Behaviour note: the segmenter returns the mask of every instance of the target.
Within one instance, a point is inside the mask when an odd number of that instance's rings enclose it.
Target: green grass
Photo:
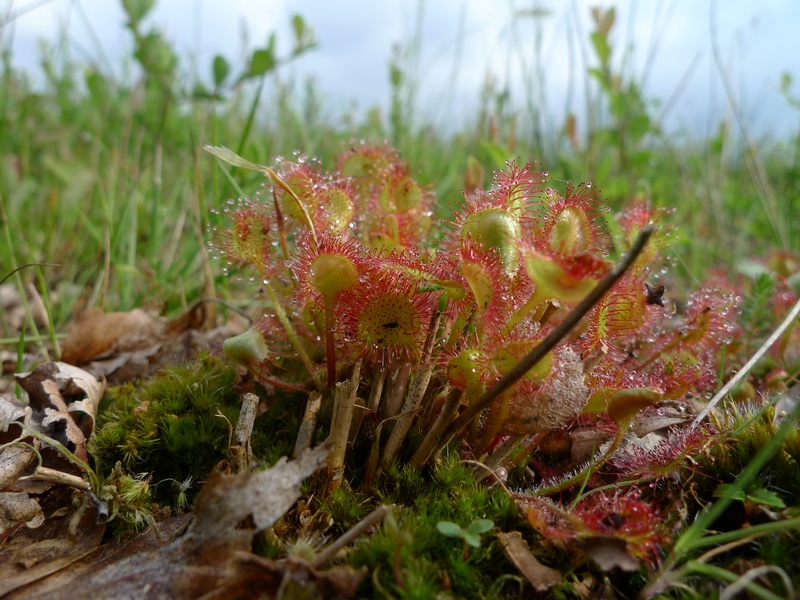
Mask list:
[[[461,197],[468,156],[475,156],[485,168],[486,178],[509,157],[531,158],[551,166],[554,178],[596,182],[614,208],[643,193],[658,205],[676,209],[673,218],[682,233],[673,248],[681,282],[701,279],[711,267],[732,270],[741,259],[764,256],[770,248],[797,251],[800,243],[798,164],[797,140],[766,141],[747,146],[735,141],[734,123],[720,121],[718,135],[706,140],[669,140],[657,126],[653,110],[641,95],[640,84],[609,58],[601,35],[584,42],[598,68],[590,74],[599,82],[598,91],[586,101],[607,111],[577,116],[590,127],[576,149],[567,144],[567,131],[554,131],[549,140],[522,129],[511,135],[512,123],[523,117],[503,106],[498,92],[485,98],[474,120],[447,135],[427,126],[424,116],[398,109],[387,116],[373,113],[363,119],[349,114],[323,120],[318,91],[310,83],[301,89],[275,77],[276,66],[301,57],[314,46],[306,28],[293,53],[280,57],[270,45],[255,52],[262,58],[232,71],[215,89],[200,89],[199,82],[180,79],[177,56],[161,38],[151,39],[132,25],[125,34],[136,38],[144,76],[136,82],[120,81],[72,58],[67,47],[44,54],[45,87],[34,89],[25,74],[13,70],[8,49],[0,62],[0,192],[10,232],[3,249],[1,271],[6,274],[16,264],[55,262],[62,266],[43,268],[41,281],[31,269],[21,276],[53,294],[52,315],[56,330],[62,330],[76,308],[95,305],[124,311],[149,302],[163,303],[168,314],[213,290],[226,295],[231,284],[221,279],[219,265],[210,265],[204,237],[211,210],[237,194],[201,146],[206,143],[226,145],[260,165],[297,150],[329,162],[342,143],[361,137],[388,138],[419,171],[420,181],[437,189],[442,216]],[[392,94],[398,103],[412,93],[411,66],[398,58],[391,68],[399,72]],[[231,177],[245,194],[254,195],[263,181],[260,175],[235,169]],[[266,80],[264,96],[256,95]],[[16,334],[6,328],[2,338]],[[498,125],[492,133],[489,118]]]
[[[32,282],[48,305],[49,321],[24,332],[28,344],[55,350],[52,336],[63,333],[77,310],[93,306],[122,311],[149,304],[163,306],[163,314],[176,315],[198,297],[217,295],[247,307],[255,305],[251,285],[225,277],[207,250],[207,228],[217,217],[211,212],[239,194],[256,195],[264,180],[260,174],[234,169],[227,174],[201,146],[222,144],[259,165],[297,150],[329,165],[344,143],[360,138],[389,139],[417,171],[418,181],[437,190],[439,216],[446,217],[462,195],[469,156],[484,167],[484,182],[511,157],[530,157],[552,167],[549,173],[557,179],[595,182],[614,209],[644,194],[656,205],[674,209],[670,217],[679,232],[672,249],[675,267],[667,285],[678,300],[715,269],[733,275],[744,260],[800,251],[800,136],[779,140],[743,140],[733,122],[721,119],[715,135],[707,139],[669,139],[657,125],[655,112],[636,78],[609,51],[609,38],[598,28],[583,44],[592,61],[595,86],[586,98],[586,113],[574,117],[588,128],[574,146],[564,128],[541,129],[532,118],[533,90],[515,112],[501,92],[488,90],[477,104],[474,118],[447,134],[429,125],[413,106],[416,88],[413,52],[396,55],[387,69],[393,83],[390,114],[329,114],[312,82],[300,87],[277,77],[277,67],[311,52],[315,43],[303,21],[296,21],[293,51],[278,56],[274,42],[258,49],[243,66],[214,63],[214,90],[182,77],[177,55],[162,38],[140,30],[134,2],[127,2],[133,24],[122,34],[134,37],[142,78],[133,82],[118,79],[71,57],[68,46],[43,54],[44,86],[34,86],[25,74],[14,70],[8,48],[0,58],[0,279],[19,266],[34,263],[59,263],[20,271],[10,280],[19,287]],[[432,598],[446,588],[441,572],[448,572],[451,593],[457,597],[512,596],[519,587],[493,536],[464,562],[461,542],[437,533],[435,524],[446,519],[465,527],[474,519],[487,518],[505,530],[521,528],[530,541],[536,537],[500,491],[475,486],[470,471],[448,455],[431,474],[393,465],[377,484],[378,498],[360,498],[342,491],[323,500],[317,509],[333,518],[333,533],[342,533],[382,501],[399,505],[395,527],[385,526],[353,552],[351,564],[370,566],[371,574],[360,593]],[[224,456],[228,427],[216,410],[235,423],[238,399],[231,393],[232,370],[207,356],[198,363],[158,375],[145,389],[128,386],[112,390],[92,444],[111,468],[117,459],[133,472],[152,472],[156,500],[174,504],[180,480],[201,478]],[[278,395],[258,422],[252,445],[262,463],[270,464],[290,451],[301,415],[286,395]],[[743,472],[776,431],[767,417],[742,431],[732,444],[719,447],[702,467],[709,476],[730,483],[730,474]],[[757,483],[791,498],[800,494],[795,477],[800,445],[796,429],[791,431]],[[746,305],[753,349],[765,335],[771,281],[758,278]],[[712,564],[692,562],[698,554],[688,540],[686,554],[674,558],[674,570],[701,591],[723,576]],[[743,556],[777,562],[788,557],[796,565],[796,535],[765,535]],[[22,337],[0,311],[0,338],[11,341],[0,349],[17,352]],[[547,563],[569,572],[569,557],[555,553]],[[396,548],[400,555],[402,581],[392,571]],[[143,417],[131,411],[144,400],[151,402]],[[713,492],[707,481],[698,490],[707,497]],[[629,584],[616,577],[612,583],[624,590]],[[192,459],[176,465],[174,458],[190,454]],[[572,597],[567,589],[555,593]]]

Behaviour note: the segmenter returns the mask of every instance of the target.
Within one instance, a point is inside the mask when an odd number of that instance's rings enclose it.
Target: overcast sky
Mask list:
[[[487,77],[493,78],[498,89],[509,85],[515,107],[524,109],[527,85],[536,80],[536,64],[543,66],[543,100],[554,121],[560,122],[568,102],[580,117],[585,111],[583,104],[586,60],[594,67],[597,62],[587,42],[592,25],[588,8],[593,5],[617,6],[617,21],[612,33],[614,65],[621,66],[625,48],[632,49],[628,72],[639,78],[646,72],[644,96],[670,107],[664,124],[670,131],[682,130],[697,135],[709,135],[729,109],[721,77],[728,77],[735,99],[754,134],[792,135],[800,123],[800,112],[789,107],[779,92],[780,75],[788,71],[796,82],[793,95],[800,97],[800,2],[792,0],[665,0],[661,1],[545,0],[342,0],[160,0],[144,26],[157,26],[167,34],[189,71],[193,56],[202,76],[209,77],[212,56],[223,53],[237,72],[243,67],[245,50],[264,45],[271,31],[277,32],[281,52],[289,51],[292,37],[289,25],[291,14],[300,13],[315,31],[320,48],[297,61],[284,74],[299,79],[313,77],[324,97],[328,114],[354,105],[360,111],[376,105],[387,108],[389,100],[388,65],[393,44],[408,44],[419,30],[422,35],[416,80],[420,82],[420,108],[427,120],[440,126],[458,126],[457,120],[471,117]],[[12,42],[15,65],[35,71],[39,61],[39,39],[55,43],[65,30],[72,45],[74,57],[93,61],[118,73],[133,44],[118,0],[0,0],[0,21],[13,12],[20,15],[0,31],[4,43]],[[547,9],[549,15],[536,19],[518,14],[534,7]],[[711,43],[716,42],[725,75],[715,64]],[[679,89],[682,95],[676,104],[667,103]]]

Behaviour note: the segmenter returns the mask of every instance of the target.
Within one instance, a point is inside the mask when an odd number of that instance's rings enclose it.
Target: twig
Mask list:
[[[351,379],[335,384],[335,400],[329,439],[333,445],[328,464],[328,473],[327,492],[332,492],[340,488],[344,475],[344,461],[351,422],[358,388],[360,380],[360,373],[362,361],[358,360],[354,366]]]
[[[318,392],[312,391],[309,395],[304,413],[297,436],[294,450],[292,456],[295,458],[299,457],[302,452],[310,448],[316,426],[316,422],[317,414],[321,406],[322,395]]]
[[[426,464],[435,445],[446,429],[456,411],[460,405],[463,394],[463,390],[453,387],[448,393],[444,404],[438,416],[433,425],[423,439],[420,445],[413,456],[410,464],[416,468],[420,468]]]
[[[39,481],[46,481],[54,483],[66,485],[80,490],[87,491],[91,489],[90,485],[87,481],[80,477],[45,467],[38,467],[36,471],[29,479]]]
[[[690,430],[696,429],[702,421],[711,411],[749,372],[755,365],[778,340],[793,322],[800,314],[800,300],[798,300],[784,319],[776,329],[767,339],[746,364],[726,383],[698,414],[692,422],[690,426]]]
[[[585,316],[606,294],[632,265],[644,249],[655,229],[651,224],[642,229],[627,254],[566,317],[547,337],[494,384],[475,402],[470,405],[452,424],[437,446],[438,453],[453,437],[504,392],[510,388],[551,351]]]
[[[229,446],[232,470],[235,473],[244,473],[249,472],[250,464],[252,457],[252,450],[250,441],[259,402],[258,396],[252,393],[248,393],[244,395],[241,409],[234,433],[232,442]]]
[[[317,569],[322,567],[342,548],[350,544],[353,540],[382,519],[393,509],[387,505],[381,505],[364,518],[324,549],[316,556],[311,564],[312,568]]]

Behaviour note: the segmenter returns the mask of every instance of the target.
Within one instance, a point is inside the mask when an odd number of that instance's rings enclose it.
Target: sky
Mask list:
[[[281,75],[301,82],[313,78],[331,115],[349,109],[362,112],[376,105],[387,111],[390,97],[388,66],[394,45],[407,52],[406,68],[418,85],[417,114],[436,126],[455,129],[474,116],[481,93],[490,79],[496,91],[509,90],[513,108],[524,110],[532,103],[542,108],[552,127],[559,127],[567,110],[585,115],[585,72],[598,63],[588,43],[591,6],[616,6],[616,21],[611,33],[613,66],[643,85],[643,96],[652,102],[652,112],[666,130],[696,136],[713,135],[721,118],[733,116],[724,82],[751,135],[793,135],[800,126],[800,114],[780,94],[780,77],[785,71],[795,80],[793,95],[800,98],[800,3],[793,0],[613,0],[346,0],[160,0],[143,25],[161,29],[181,57],[183,67],[210,79],[211,62],[216,53],[225,56],[238,73],[252,49],[264,45],[271,32],[277,33],[279,53],[286,54],[291,48],[290,16],[299,13],[314,30],[320,46],[284,69]],[[0,43],[11,44],[15,66],[37,72],[42,40],[56,47],[65,32],[74,56],[121,75],[133,44],[119,0],[0,0]]]

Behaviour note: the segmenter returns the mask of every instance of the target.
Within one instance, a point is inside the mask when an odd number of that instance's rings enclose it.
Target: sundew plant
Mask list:
[[[368,492],[385,470],[400,462],[419,469],[436,460],[453,439],[462,458],[483,462],[500,481],[516,468],[526,469],[525,491],[514,494],[532,526],[555,544],[572,544],[601,535],[619,538],[630,556],[656,565],[661,547],[676,522],[666,516],[675,501],[642,493],[640,482],[674,483],[707,449],[713,427],[676,427],[655,443],[641,442],[648,431],[631,432],[638,415],[687,411],[704,400],[747,358],[733,337],[748,338],[738,323],[746,288],[719,280],[684,296],[678,305],[665,290],[669,244],[675,233],[667,212],[640,198],[617,214],[611,215],[593,183],[561,184],[532,162],[511,162],[494,176],[490,189],[475,189],[451,205],[452,219],[437,220],[434,192],[416,182],[413,169],[390,144],[361,141],[346,144],[332,166],[299,154],[276,159],[273,167],[254,165],[221,147],[206,148],[233,165],[261,170],[268,178],[263,195],[228,201],[209,242],[227,269],[242,268],[266,291],[265,315],[251,330],[226,342],[225,352],[263,381],[276,387],[309,392],[304,427],[326,429],[327,423],[315,421],[320,395],[333,411],[328,435],[335,445],[325,484],[327,494],[347,486]],[[571,450],[553,450],[553,441],[579,429],[593,433],[584,459],[559,460]],[[777,353],[757,381],[762,383],[786,377],[785,365]],[[783,279],[775,282],[784,307],[797,299]],[[786,337],[781,356],[797,344],[796,333]],[[741,393],[753,400],[759,391],[752,385]],[[548,501],[555,494],[572,505]]]

